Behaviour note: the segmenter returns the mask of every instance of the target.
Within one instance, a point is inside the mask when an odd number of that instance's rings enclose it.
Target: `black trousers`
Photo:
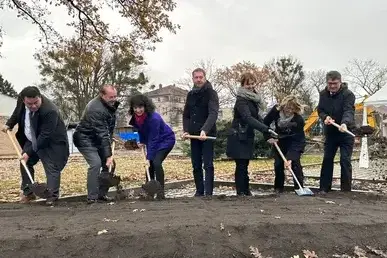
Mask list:
[[[249,179],[248,170],[249,160],[247,159],[235,159],[235,165],[236,163],[235,172],[235,183],[237,195],[251,195],[249,188]]]
[[[45,150],[40,150],[39,155],[35,153],[29,157],[27,163],[27,167],[33,179],[35,180],[34,174],[35,174],[34,166],[41,160],[46,176],[47,187],[53,192],[53,198],[59,198],[60,182],[61,176],[61,172],[65,165],[60,166],[50,159]],[[21,189],[25,196],[32,194],[32,192],[29,187],[31,182],[23,166],[20,163],[21,178],[22,176]],[[32,144],[29,140],[24,144],[23,149],[29,148]]]
[[[167,148],[169,149],[165,149],[159,150],[156,154],[154,160],[150,160],[150,164],[149,171],[150,177],[152,180],[156,179],[161,185],[163,189],[165,184],[165,179],[164,172],[162,164],[165,159],[172,149],[173,148]]]
[[[341,191],[351,191],[352,179],[352,167],[351,162],[354,144],[354,139],[352,136],[342,133],[338,134],[327,135],[326,138],[324,148],[324,156],[321,170],[320,181],[320,190],[327,192],[331,190],[332,184],[334,164],[334,158],[337,152],[338,148],[340,148],[340,155],[341,177]]]
[[[301,152],[290,149],[287,145],[283,145],[279,144],[281,150],[287,159],[292,161],[291,167],[297,179],[303,188],[303,183],[304,177],[303,170],[300,159],[301,157]],[[274,153],[274,162],[275,178],[274,187],[276,190],[283,191],[284,187],[285,179],[285,171],[284,162],[277,150],[275,148]],[[294,188],[299,190],[299,187],[293,177]]]
[[[213,195],[214,175],[214,167],[213,163],[214,153],[214,145],[213,141],[207,140],[208,141],[203,141],[195,139],[191,139],[191,158],[193,169],[193,174],[196,187],[196,196],[200,196],[205,194],[208,195]],[[204,164],[205,176],[205,180],[203,180],[203,166]]]

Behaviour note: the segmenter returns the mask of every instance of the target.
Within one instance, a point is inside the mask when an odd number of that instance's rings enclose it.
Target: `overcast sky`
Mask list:
[[[387,0],[361,0],[242,0],[178,0],[178,6],[171,17],[182,26],[176,35],[163,33],[164,42],[157,45],[156,51],[145,54],[148,64],[146,69],[152,83],[167,85],[184,76],[187,68],[191,68],[193,63],[203,59],[213,59],[218,66],[228,66],[243,60],[248,60],[261,65],[275,56],[292,54],[301,60],[306,70],[323,69],[335,69],[342,70],[352,58],[366,59],[372,58],[387,66],[387,34],[385,26],[387,22]],[[3,38],[4,44],[0,50],[3,56],[0,60],[0,73],[20,91],[24,86],[39,83],[39,74],[36,62],[33,57],[35,50],[39,48],[37,27],[16,17],[16,13],[12,11],[0,11],[0,22],[6,34]],[[71,35],[72,31],[65,26],[66,12],[58,11],[53,14],[53,24],[65,35]],[[121,27],[121,20],[106,10],[105,15],[113,25]]]

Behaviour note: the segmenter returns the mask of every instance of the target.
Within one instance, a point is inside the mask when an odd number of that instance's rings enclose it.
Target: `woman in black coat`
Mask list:
[[[275,162],[274,160],[275,178],[274,187],[276,192],[279,193],[283,192],[285,180],[284,167],[291,167],[302,187],[303,185],[303,172],[300,159],[305,147],[306,143],[304,128],[305,123],[303,117],[301,116],[302,110],[302,106],[295,96],[289,95],[282,100],[280,105],[275,105],[264,118],[264,123],[269,127],[274,121],[275,127],[275,132],[279,134],[279,139],[271,138],[269,134],[265,134],[265,138],[272,144],[278,141],[278,145],[288,161],[288,164],[284,164],[283,160],[275,148],[274,153]],[[298,189],[298,184],[294,182],[295,189]]]
[[[241,87],[238,89],[236,101],[234,108],[234,114],[232,123],[232,127],[228,136],[226,153],[228,157],[234,159],[236,164],[235,173],[235,180],[237,195],[251,195],[249,188],[249,181],[248,170],[249,160],[254,158],[254,139],[255,135],[254,130],[258,130],[261,132],[268,132],[269,127],[265,125],[259,113],[259,109],[262,107],[263,101],[256,91],[255,92],[256,81],[255,77],[250,73],[242,74],[241,81]]]

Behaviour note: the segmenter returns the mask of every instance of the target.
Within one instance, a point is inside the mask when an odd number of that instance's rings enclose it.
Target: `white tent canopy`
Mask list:
[[[364,101],[364,106],[369,107],[380,113],[387,114],[387,85],[385,85],[371,96]]]

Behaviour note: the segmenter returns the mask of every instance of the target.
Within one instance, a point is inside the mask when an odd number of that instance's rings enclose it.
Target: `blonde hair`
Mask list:
[[[304,109],[305,106],[301,104],[296,96],[292,95],[287,95],[289,96],[284,97],[281,102],[278,108],[279,111],[283,110],[286,106],[287,107],[292,109],[294,113],[301,115],[303,113]]]
[[[252,73],[248,72],[244,73],[241,76],[240,82],[241,86],[243,86],[247,83],[257,83],[257,79]]]

